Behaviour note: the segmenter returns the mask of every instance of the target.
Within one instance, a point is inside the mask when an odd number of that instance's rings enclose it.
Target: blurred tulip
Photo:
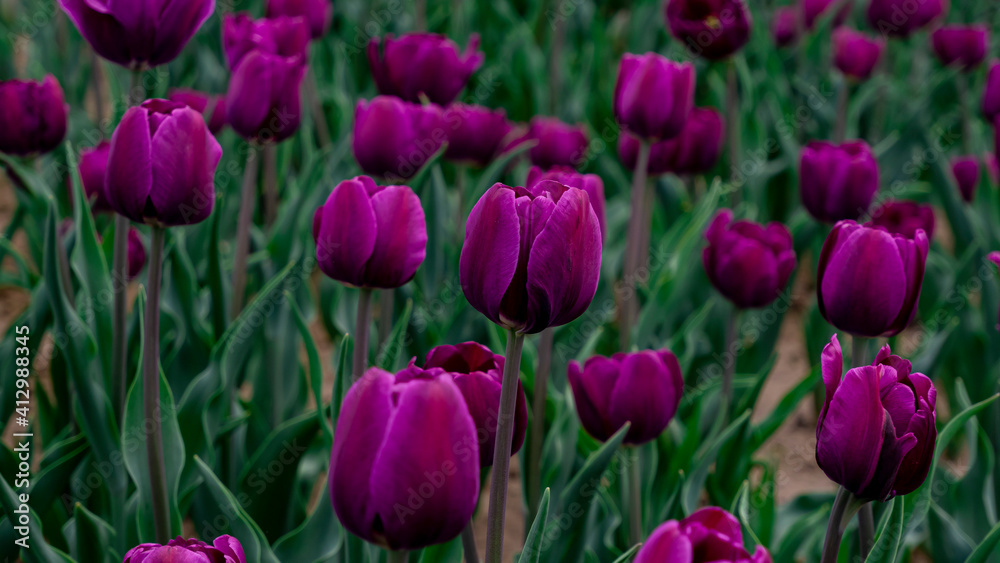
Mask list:
[[[472,341],[455,345],[441,345],[430,350],[424,364],[424,369],[440,368],[450,375],[461,392],[476,427],[478,442],[480,467],[489,467],[493,464],[504,364],[503,356],[494,354],[485,346]],[[512,446],[511,454],[517,453],[523,444],[527,426],[527,412],[525,395],[520,381],[518,381]],[[412,365],[397,376],[397,382],[401,382],[414,370],[422,372]]]
[[[589,434],[602,442],[608,440],[627,422],[632,423],[624,439],[625,444],[639,445],[654,439],[665,429],[676,412],[682,396],[684,383],[678,360],[672,352],[665,350],[643,351],[627,354],[619,353],[610,358],[602,356],[593,356],[587,360],[582,368],[578,362],[569,362],[568,378],[582,425]]]
[[[443,111],[443,123],[447,132],[448,146],[443,157],[449,160],[462,163],[467,163],[480,167],[484,167],[493,161],[501,152],[512,128],[503,109],[493,110],[480,106],[453,103]]]
[[[744,0],[668,0],[666,7],[666,21],[671,32],[692,53],[711,60],[724,59],[743,47],[748,42],[752,22],[749,10]]]
[[[857,80],[866,80],[870,78],[874,71],[885,48],[885,41],[880,38],[872,38],[865,34],[846,27],[838,27],[832,34],[834,57],[834,65],[847,77]]]
[[[143,66],[157,66],[173,61],[214,10],[216,0],[59,0],[59,4],[97,54],[110,61],[129,68],[139,68]]]
[[[541,181],[548,180],[553,180],[568,187],[582,189],[587,193],[592,207],[600,225],[602,241],[606,240],[606,223],[605,212],[606,202],[604,192],[604,185],[602,179],[597,174],[581,174],[569,167],[556,167],[546,171],[534,165],[529,171],[526,181],[526,186],[530,187]]]
[[[113,211],[106,199],[104,187],[107,169],[107,165],[111,144],[107,141],[102,141],[95,147],[80,150],[78,170],[84,192],[94,212],[109,212]]]
[[[752,555],[745,549],[740,524],[736,518],[721,508],[713,507],[705,507],[696,511],[682,521],[670,520],[657,527],[636,555],[635,563],[772,563],[771,556],[763,546],[757,546]]]
[[[995,186],[1000,184],[1000,162],[995,154],[991,153],[987,153],[984,157],[986,171],[990,179],[991,183]]]
[[[572,321],[585,311],[595,295],[599,278],[602,246],[599,223],[585,191],[568,187],[553,181],[541,181],[530,187],[511,187],[497,183],[486,192],[473,208],[467,221],[465,242],[460,256],[460,279],[464,294],[472,306],[492,321],[508,329],[529,334]]]
[[[646,173],[651,176],[661,175],[673,171],[675,164],[676,143],[674,139],[651,143],[649,162]],[[619,137],[617,146],[620,161],[627,170],[635,170],[641,141],[626,131],[622,131]]]
[[[698,174],[707,172],[715,165],[721,151],[724,134],[724,123],[721,114],[712,108],[694,108],[683,128],[679,136],[666,142],[674,145],[673,167],[672,171],[678,174]]]
[[[695,79],[694,67],[689,63],[676,63],[656,53],[636,55],[627,52],[621,60],[614,95],[614,113],[618,122],[636,136],[651,140],[669,139],[679,134],[693,107]]]
[[[229,68],[235,70],[244,57],[253,51],[261,51],[286,58],[301,58],[304,64],[308,57],[308,49],[310,38],[308,21],[301,17],[279,17],[271,19],[253,19],[248,13],[226,14],[222,21],[223,49]]]
[[[884,227],[889,233],[898,234],[911,239],[915,237],[917,230],[923,230],[928,239],[932,239],[935,225],[935,218],[933,208],[929,205],[924,205],[911,201],[885,201],[871,215],[870,226]]]
[[[347,392],[337,421],[330,461],[329,486],[333,506],[340,521],[347,530],[365,540],[393,550],[410,550],[446,542],[457,536],[470,521],[478,499],[480,487],[476,426],[458,386],[442,369],[407,370],[406,376],[397,376],[377,368],[371,368]]]
[[[872,365],[852,368],[843,376],[843,357],[836,334],[824,349],[821,360],[823,380],[826,388],[825,399],[817,425],[816,461],[828,477],[864,501],[886,501],[897,495],[904,495],[917,489],[925,480],[933,457],[936,439],[936,389],[929,378],[919,373],[911,373],[911,362],[892,354],[888,345],[883,346]]]
[[[160,226],[172,226],[197,223],[210,216],[215,200],[214,175],[222,154],[221,147],[208,130],[200,113],[182,104],[160,99],[151,99],[126,111],[111,140],[105,187],[105,196],[110,206],[118,213],[134,221]]]
[[[130,228],[128,233],[127,262],[128,279],[131,280],[136,278],[145,266],[147,259],[146,249],[138,232],[135,228]]]
[[[445,106],[453,102],[465,86],[470,76],[482,65],[484,58],[482,53],[477,51],[479,40],[478,35],[472,35],[464,53],[460,53],[457,44],[443,35],[424,33],[410,33],[395,39],[390,33],[382,40],[374,37],[368,44],[367,55],[374,79],[381,94],[396,96],[410,102],[420,103],[422,94],[433,103]]]
[[[226,100],[223,94],[210,94],[191,89],[178,88],[170,91],[167,98],[173,101],[182,103],[201,113],[208,126],[209,130],[213,135],[217,135],[226,125]]]
[[[948,66],[957,63],[964,70],[969,70],[981,64],[985,59],[988,49],[988,28],[983,25],[962,26],[958,25],[950,25],[938,28],[932,34],[932,47],[942,65]]]
[[[529,150],[529,158],[533,164],[544,169],[560,166],[578,167],[585,159],[589,142],[583,127],[570,125],[555,118],[536,116],[531,120],[529,129],[525,140],[536,140],[538,144]]]
[[[840,0],[801,0],[801,8],[805,25],[807,29],[813,29],[819,19]],[[841,25],[848,18],[853,7],[853,0],[847,0],[841,7],[833,19],[833,26],[836,27]]]
[[[837,145],[824,141],[811,141],[802,150],[800,164],[800,194],[803,204],[813,217],[823,222],[833,222],[844,219],[857,219],[866,213],[877,190],[879,180],[878,165],[870,148],[864,141],[852,141]]]
[[[990,253],[987,257],[992,262],[1000,269],[1000,252],[995,252]],[[998,322],[996,326],[997,330],[1000,331],[1000,314],[998,314]]]
[[[980,178],[980,169],[978,159],[974,156],[966,156],[953,159],[951,163],[951,171],[962,198],[967,203],[972,203]]]
[[[784,6],[776,9],[772,15],[771,30],[772,36],[776,46],[781,47],[786,47],[795,43],[799,36],[800,17],[799,10],[792,6]]]
[[[867,18],[870,26],[880,34],[898,37],[905,37],[936,20],[944,17],[948,9],[949,0],[870,0],[867,10]]]
[[[762,307],[774,301],[785,288],[796,265],[796,257],[790,232],[782,223],[772,222],[765,226],[745,220],[733,221],[733,212],[724,208],[716,216],[705,233],[708,244],[703,251],[702,258],[705,271],[714,287],[725,297],[741,309]]]
[[[982,97],[981,108],[983,114],[987,121],[993,123],[995,119],[1000,113],[1000,61],[993,61],[988,72],[986,84]]]
[[[325,35],[331,25],[333,16],[333,6],[330,0],[267,0],[265,16],[270,19],[282,16],[297,17],[303,17],[309,24],[312,38],[317,39]]]
[[[62,88],[54,76],[49,74],[41,81],[10,80],[0,81],[0,106],[3,110],[0,114],[0,152],[23,156],[53,151],[60,145],[66,135],[69,106],[65,103]]]
[[[837,223],[825,241],[818,263],[817,290],[819,309],[825,319],[837,329],[862,337],[892,336],[899,333],[909,324],[915,314],[923,279],[929,244],[926,234],[918,230],[913,238],[892,234],[881,228],[857,225],[854,221],[847,220]]]
[[[244,551],[239,541],[234,537],[227,535],[217,537],[211,544],[195,539],[184,539],[179,536],[163,545],[152,543],[141,544],[129,550],[125,555],[123,563],[151,563],[176,561],[186,563],[248,563]]]
[[[390,179],[407,179],[413,177],[428,160],[436,154],[448,137],[441,110],[438,106],[412,104],[391,96],[378,96],[370,101],[360,100],[356,106],[353,139],[353,153],[359,165],[366,173]]]
[[[339,182],[324,204],[315,211],[313,223],[313,236],[317,246],[317,260],[322,271],[333,279],[354,286],[372,288],[395,288],[403,285],[411,279],[425,258],[427,238],[425,216],[419,199],[407,185],[378,186],[367,175]]]

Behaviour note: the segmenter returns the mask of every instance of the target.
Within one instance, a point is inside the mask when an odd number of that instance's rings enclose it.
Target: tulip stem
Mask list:
[[[550,327],[541,332],[538,344],[538,367],[536,371],[532,402],[532,421],[529,437],[527,481],[527,485],[529,512],[529,520],[533,521],[541,494],[540,473],[540,465],[545,433],[545,418],[548,377],[551,369],[551,360],[554,338],[554,330]]]
[[[738,336],[737,331],[739,309],[734,309],[728,317],[726,329],[726,337],[724,353],[723,357],[725,362],[721,389],[720,408],[721,414],[720,419],[723,423],[728,421],[732,401],[733,389],[733,381],[736,368],[738,353],[736,344]]]
[[[852,335],[852,354],[851,361],[854,367],[864,367],[868,362],[866,351],[867,338],[859,336]]]
[[[874,544],[875,527],[874,522],[873,507],[871,503],[867,503],[860,508],[858,514],[859,536],[859,548],[862,561],[866,560]]]
[[[144,323],[143,356],[143,390],[145,419],[150,428],[146,445],[156,539],[157,543],[164,543],[171,538],[171,530],[161,424],[160,401],[159,351],[159,300],[161,280],[165,229],[155,225],[152,229],[151,256],[148,275],[148,298],[146,304]]]
[[[387,563],[406,563],[408,560],[408,552],[404,550],[398,551],[388,551],[387,556]]]
[[[834,143],[839,144],[843,143],[845,139],[848,108],[850,84],[845,75],[837,94],[837,113],[835,117],[835,125],[833,135],[833,139]]]
[[[729,61],[728,66],[726,103],[727,113],[728,148],[730,159],[730,191],[730,204],[732,208],[737,207],[741,200],[740,187],[736,187],[736,180],[739,175],[741,151],[741,133],[739,125],[739,100],[737,68],[734,59]]]
[[[465,560],[465,563],[479,563],[479,559],[475,542],[475,536],[471,521],[462,531],[461,536]]]
[[[258,165],[257,160],[258,148],[251,144],[247,151],[243,181],[241,189],[241,198],[237,226],[232,285],[231,319],[236,319],[243,309],[244,295],[247,277],[247,265],[250,243],[250,229],[253,217],[255,204]]]
[[[368,339],[371,316],[371,302],[372,290],[367,288],[361,288],[358,300],[354,348],[353,353],[352,373],[354,381],[359,380],[367,369],[368,357]]]
[[[835,498],[831,511],[822,555],[821,563],[836,563],[838,556],[844,530],[860,506],[852,502],[852,494],[844,488],[840,487]]]
[[[971,145],[972,133],[971,131],[972,123],[969,106],[969,100],[967,79],[964,71],[959,73],[956,79],[956,85],[961,113],[962,138],[961,143],[963,155],[967,155],[971,154]]]
[[[309,75],[308,79],[306,80],[305,95],[312,111],[318,137],[321,147],[326,147],[330,145],[331,139],[330,133],[322,103],[319,93],[318,82],[314,71],[310,68],[308,71]]]
[[[379,320],[377,329],[378,339],[378,345],[375,349],[381,351],[387,342],[391,334],[394,322],[394,298],[395,290],[391,288],[380,290],[379,313]]]
[[[630,220],[628,224],[626,247],[624,259],[623,279],[625,291],[621,299],[620,322],[620,347],[623,352],[627,352],[631,344],[631,333],[638,311],[637,280],[641,257],[639,255],[642,244],[645,212],[643,208],[645,197],[645,190],[651,146],[647,140],[641,140],[634,172],[630,206]]]
[[[630,544],[635,545],[641,543],[644,538],[642,520],[641,495],[641,470],[639,456],[639,451],[637,447],[629,447],[628,467],[629,475],[629,491],[630,497],[629,501],[630,525]]]
[[[273,143],[268,143],[263,148],[264,211],[265,225],[269,227],[273,226],[277,218],[278,200],[277,177],[277,146]]]
[[[521,355],[525,335],[510,328],[508,332],[496,435],[489,499],[486,547],[486,563],[501,563],[504,536],[505,510],[516,404]]]

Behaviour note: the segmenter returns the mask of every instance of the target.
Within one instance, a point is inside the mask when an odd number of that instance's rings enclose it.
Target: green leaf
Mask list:
[[[550,489],[546,488],[543,493],[538,505],[538,509],[527,536],[518,563],[539,563],[541,560],[542,546],[542,542],[545,536],[545,532],[548,518],[550,494]]]
[[[1000,523],[997,523],[979,545],[977,545],[970,556],[966,559],[965,563],[985,563],[994,552],[1000,540]]]
[[[632,560],[632,557],[638,552],[642,545],[643,544],[636,544],[616,559],[615,559],[613,563],[626,563]]]
[[[344,536],[344,531],[332,508],[332,503],[328,501],[329,497],[328,483],[325,483],[315,510],[301,525],[276,541],[273,547],[277,559],[284,562],[291,561],[314,562],[327,561],[337,554],[343,544]]]
[[[737,434],[748,422],[752,411],[746,410],[702,449],[701,454],[696,454],[697,464],[682,486],[681,500],[683,508],[686,514],[690,514],[696,510],[700,496],[710,469],[715,462],[719,452],[724,444]]]
[[[195,456],[194,461],[204,480],[205,485],[213,498],[220,508],[223,514],[227,515],[232,536],[241,542],[248,561],[264,563],[280,563],[273,552],[260,528],[248,515],[243,506],[227,488],[221,482],[212,470],[199,457]]]
[[[406,332],[413,309],[413,300],[407,300],[403,313],[399,316],[389,337],[376,357],[375,365],[386,370],[393,371],[404,349]]]
[[[15,493],[5,479],[0,479],[0,503],[3,507],[6,515],[20,517],[23,508],[27,510],[28,543],[29,549],[21,548],[21,557],[25,563],[76,563],[69,556],[46,543],[38,514],[31,507],[30,498],[28,503],[22,503],[20,498]],[[15,538],[22,538],[21,534],[16,534]]]
[[[322,366],[317,349],[301,310],[291,294],[286,291],[285,297],[289,304],[293,315],[293,319],[298,330],[307,356],[309,380],[310,386],[316,406],[316,412],[328,446],[332,444],[333,434],[331,425],[325,414],[322,399],[322,389],[323,379]]]
[[[77,560],[89,562],[111,561],[115,563],[125,554],[114,554],[110,548],[112,544],[111,540],[116,535],[114,529],[105,521],[78,502],[74,506],[74,514],[73,521],[75,528],[75,551],[74,555]]]
[[[905,497],[900,496],[892,499],[889,510],[880,523],[876,536],[875,543],[864,563],[891,563],[895,562],[905,536],[904,531]]]

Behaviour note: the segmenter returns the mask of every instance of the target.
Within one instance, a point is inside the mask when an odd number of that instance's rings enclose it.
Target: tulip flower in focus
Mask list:
[[[575,360],[568,365],[568,378],[582,425],[587,432],[600,441],[607,441],[627,422],[632,423],[624,439],[625,444],[639,445],[654,439],[665,429],[676,412],[683,392],[683,376],[676,356],[668,350],[652,351],[648,350],[628,354],[620,353],[612,357],[594,356],[588,359],[582,367]]]
[[[982,25],[961,26],[951,25],[938,28],[931,35],[933,49],[942,65],[948,66],[956,63],[964,70],[968,71],[982,63],[986,56],[988,49],[988,29]]]
[[[475,424],[459,387],[449,374],[437,368],[426,370],[411,368],[397,376],[377,368],[371,368],[347,392],[337,421],[330,461],[329,486],[332,504],[340,521],[347,530],[365,540],[393,550],[409,550],[449,541],[458,535],[471,519],[479,496],[479,451]]]
[[[626,53],[621,62],[614,93],[614,111],[617,121],[634,135],[650,140],[669,139],[679,134],[692,109],[695,83],[695,68],[689,63],[676,63],[656,53],[637,55]]]
[[[807,29],[813,29],[820,18],[840,0],[801,0],[801,8],[805,25]],[[839,10],[833,19],[833,27],[840,26],[849,17],[852,7],[853,0],[847,0]]]
[[[104,195],[108,203],[116,212],[134,221],[163,226],[173,226],[197,223],[207,218],[212,210],[215,198],[214,185],[215,172],[222,155],[221,147],[209,131],[200,113],[180,103],[159,99],[152,99],[127,110],[111,139]]]
[[[745,0],[668,0],[666,7],[666,20],[671,33],[692,53],[710,60],[724,59],[740,49],[748,42],[751,28],[751,15]]]
[[[933,208],[929,205],[925,205],[910,201],[885,201],[871,215],[870,225],[886,228],[889,233],[898,234],[911,239],[915,237],[918,230],[923,230],[928,239],[932,239],[935,226],[935,220]]]
[[[480,468],[492,466],[494,453],[504,364],[503,356],[494,354],[486,347],[473,341],[454,345],[439,345],[428,352],[422,371],[412,365],[397,375],[397,381],[406,381],[413,373],[432,373],[442,370],[451,376],[461,392],[477,430]],[[521,383],[518,380],[514,427],[511,456],[519,451],[524,441],[527,425],[527,412],[526,401]]]
[[[545,171],[535,165],[529,170],[525,185],[530,187],[541,181],[548,180],[553,180],[565,186],[584,190],[588,195],[592,207],[597,217],[601,229],[602,241],[606,240],[606,229],[604,184],[600,176],[593,174],[581,174],[568,167],[556,167]]]
[[[912,238],[887,232],[884,228],[863,226],[846,219],[836,224],[825,241],[818,263],[817,290],[819,309],[825,319],[837,329],[862,337],[890,336],[900,333],[909,323],[915,314],[923,279],[929,245],[927,235],[919,229]]]
[[[772,17],[771,28],[772,36],[776,46],[781,47],[786,47],[795,43],[799,36],[800,17],[799,12],[795,7],[789,6],[783,6],[776,9]]]
[[[811,141],[802,150],[800,162],[800,194],[803,204],[813,217],[823,222],[833,222],[844,219],[857,219],[866,213],[878,188],[879,176],[878,165],[870,148],[864,141],[852,141],[837,145],[824,141]]]
[[[785,287],[796,265],[796,257],[790,232],[784,225],[774,222],[765,226],[746,220],[733,221],[733,212],[725,208],[717,214],[705,234],[708,243],[702,254],[704,268],[713,286],[725,297],[742,309],[763,307],[774,301]]]
[[[104,190],[108,159],[110,152],[110,142],[102,141],[95,147],[80,150],[78,169],[84,193],[91,203],[93,212],[109,212],[113,211],[106,199]],[[72,185],[70,184],[70,192],[72,195]]]
[[[130,228],[128,235],[127,261],[128,267],[127,266],[128,279],[132,280],[136,278],[142,270],[146,263],[147,259],[146,249],[138,232],[135,228]]]
[[[316,255],[319,266],[325,274],[340,282],[363,288],[396,288],[406,283],[413,277],[425,258],[427,237],[424,213],[419,199],[408,186],[379,186],[366,175],[341,182],[335,187],[324,204],[315,211],[313,225],[313,236],[317,246]]]
[[[935,407],[936,389],[928,377],[920,373],[911,373],[911,362],[892,354],[888,344],[881,349],[872,365],[850,369],[843,377],[843,359],[839,342],[835,334],[824,349],[821,360],[823,380],[826,388],[825,400],[817,424],[816,461],[827,476],[863,501],[883,501],[915,491],[925,480],[932,460],[937,436]]]
[[[868,22],[872,29],[881,35],[886,35],[896,37],[906,37],[945,15],[948,9],[949,0],[869,0],[868,8],[866,13]]]
[[[195,90],[179,88],[170,90],[168,97],[171,101],[182,103],[202,114],[208,126],[209,130],[213,135],[217,135],[226,125],[226,100],[224,95],[214,94],[209,94]]]
[[[470,164],[480,167],[485,167],[503,152],[504,144],[513,128],[507,120],[503,109],[493,110],[485,107],[455,103],[445,109],[442,116],[443,126],[447,133],[448,146],[443,157],[451,161]]]
[[[397,38],[387,34],[384,39],[374,38],[368,44],[367,56],[375,82],[381,94],[396,96],[410,102],[421,103],[421,94],[435,104],[445,106],[453,102],[465,86],[471,74],[483,64],[484,55],[477,51],[479,40],[478,35],[472,35],[464,53],[460,53],[457,44],[443,35],[424,33],[410,33]]]
[[[369,174],[389,179],[407,179],[413,177],[420,169],[440,148],[447,139],[447,128],[443,121],[441,109],[434,105],[422,105],[406,102],[391,96],[378,96],[370,101],[360,100],[356,106],[352,148],[354,155],[362,170]]]
[[[981,108],[983,115],[988,122],[993,123],[995,119],[1000,113],[1000,61],[996,61],[991,64],[987,77],[985,88],[982,97]]]
[[[558,166],[578,167],[586,157],[588,146],[588,138],[582,126],[569,125],[555,118],[536,116],[531,121],[525,140],[534,140],[538,143],[529,150],[529,157],[532,164],[546,169]]]
[[[184,539],[180,537],[169,541],[164,545],[149,543],[141,544],[129,550],[125,555],[123,563],[181,562],[186,563],[248,563],[243,548],[237,539],[228,535],[218,536],[211,544],[195,539]]]
[[[54,76],[48,75],[41,81],[12,80],[0,81],[0,106],[3,110],[0,114],[0,152],[22,156],[49,152],[58,147],[66,135],[69,107],[65,102],[62,88]]]
[[[832,33],[834,64],[846,77],[861,81],[869,79],[873,73],[885,48],[885,41],[880,38],[872,38],[865,34],[846,27],[839,27]]]
[[[59,0],[59,4],[86,40],[101,57],[125,67],[136,69],[146,66],[158,66],[173,61],[214,10],[216,0],[134,0],[124,1],[102,0]]]
[[[757,546],[753,554],[749,553],[744,546],[740,523],[735,517],[721,508],[713,507],[705,507],[696,511],[681,521],[670,520],[659,526],[649,537],[637,554],[633,563],[772,563],[772,558],[764,546]]]
[[[301,17],[309,23],[312,38],[317,39],[323,36],[329,30],[333,17],[333,6],[330,0],[267,0],[265,13],[267,18],[272,19],[282,16],[295,17]]]

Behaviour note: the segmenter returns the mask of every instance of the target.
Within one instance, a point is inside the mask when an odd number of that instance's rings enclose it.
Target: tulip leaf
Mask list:
[[[75,538],[75,549],[73,555],[79,561],[93,562],[108,561],[115,563],[125,554],[115,554],[110,550],[111,540],[116,535],[114,529],[102,519],[78,502],[74,505],[73,523]]]
[[[4,513],[9,517],[23,513],[22,507],[27,510],[28,544],[30,548],[19,550],[24,563],[76,563],[66,554],[53,547],[46,542],[39,515],[31,507],[31,502],[21,503],[19,498],[5,479],[0,479],[0,504],[4,509]],[[15,539],[23,537],[19,534],[15,534]]]
[[[322,366],[316,345],[303,316],[301,309],[288,291],[285,291],[285,297],[289,304],[293,315],[293,319],[301,337],[306,354],[308,365],[309,383],[316,406],[316,413],[328,446],[332,443],[332,427],[325,416],[325,411],[322,400],[322,391],[323,377]]]
[[[389,371],[393,371],[404,351],[404,346],[406,339],[406,334],[413,309],[413,303],[412,299],[408,299],[404,308],[403,312],[398,318],[389,336],[376,357],[375,365],[381,368]]]
[[[790,391],[782,398],[772,412],[762,421],[753,427],[750,444],[747,448],[751,451],[757,451],[789,418],[801,402],[816,389],[817,382],[821,382],[820,373],[821,366],[817,365]]]
[[[699,461],[682,486],[681,503],[686,514],[691,514],[696,510],[700,496],[711,467],[715,462],[721,448],[732,438],[738,434],[744,425],[748,423],[752,411],[747,410],[725,428],[694,457]]]
[[[546,488],[543,493],[539,502],[537,512],[527,535],[523,549],[516,563],[539,563],[541,560],[541,555],[543,548],[542,542],[544,537],[548,519],[550,495],[550,489]]]
[[[298,527],[276,541],[273,546],[275,555],[279,561],[290,561],[313,562],[329,561],[343,547],[344,531],[334,512],[332,504],[329,500],[328,483],[325,483],[319,497],[319,501],[313,513]]]
[[[615,559],[613,563],[627,563],[631,561],[633,556],[638,552],[642,545],[643,544],[636,544],[616,559]]]
[[[208,282],[211,298],[212,324],[216,340],[220,342],[226,330],[226,314],[227,310],[223,277],[223,268],[219,246],[219,226],[222,213],[216,212],[211,219],[210,236],[208,248]]]
[[[331,422],[335,431],[343,401],[353,382],[349,360],[352,355],[353,340],[350,336],[345,335],[342,340],[338,352],[337,370],[335,375],[333,395],[331,401]]]
[[[995,551],[998,544],[1000,544],[1000,523],[997,523],[979,545],[978,544],[966,560],[965,563],[985,563]]]
[[[884,516],[881,520],[876,534],[875,543],[864,563],[895,563],[901,545],[905,537],[904,531],[905,497],[897,496],[891,500]]]

